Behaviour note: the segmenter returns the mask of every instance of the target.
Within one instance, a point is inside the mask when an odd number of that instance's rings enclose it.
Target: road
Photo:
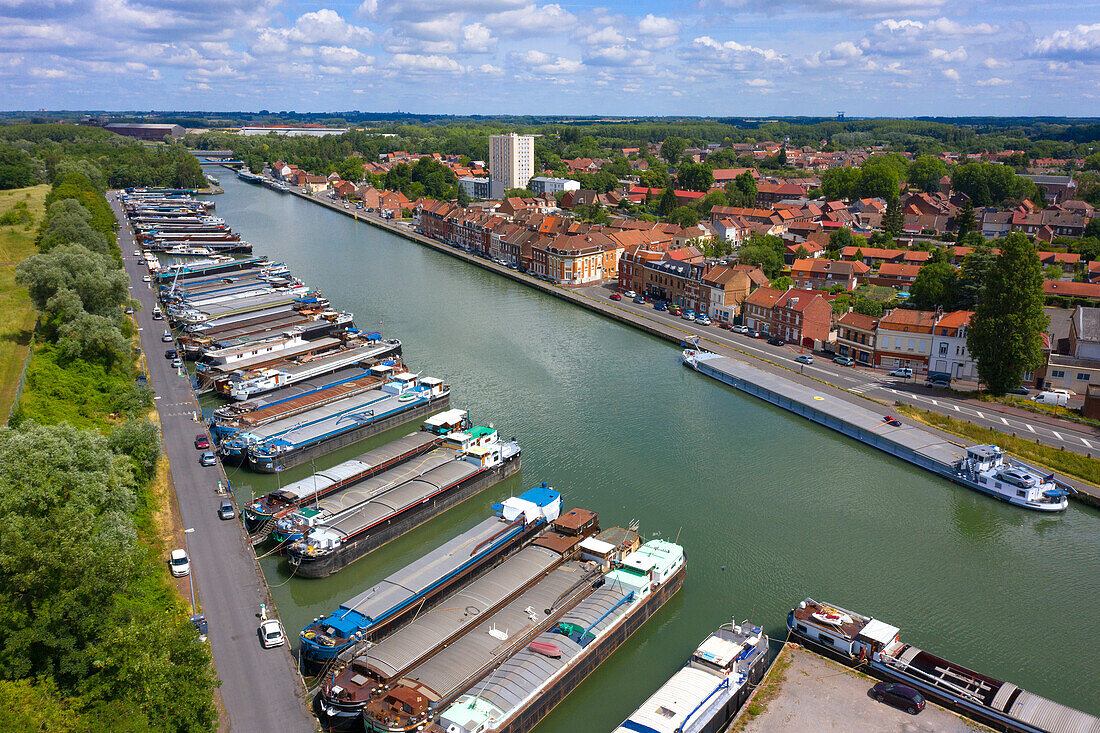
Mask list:
[[[829,355],[817,352],[814,365],[805,365],[794,360],[801,350],[794,346],[773,347],[765,341],[719,329],[715,326],[700,326],[664,312],[654,310],[651,304],[636,304],[626,299],[612,303],[607,302],[613,286],[606,284],[566,288],[571,292],[591,298],[603,306],[612,305],[639,320],[646,320],[695,334],[773,365],[794,370],[852,393],[889,403],[900,402],[1056,447],[1091,456],[1100,450],[1100,429],[1045,415],[1040,415],[1004,405],[957,398],[914,381],[889,377],[885,370],[835,365]],[[384,220],[377,216],[331,200],[325,195],[310,195],[292,185],[292,190],[331,210],[371,222],[376,221],[388,226],[402,226],[412,233],[411,223],[399,220]],[[542,284],[536,278],[509,270],[484,259],[456,251],[455,256],[474,259],[480,267],[500,272],[513,279]]]
[[[1100,430],[1044,415],[1036,415],[1003,405],[956,398],[913,381],[889,376],[886,371],[857,367],[844,367],[831,362],[831,356],[818,352],[813,365],[804,365],[795,360],[800,353],[811,353],[796,346],[773,346],[762,340],[720,329],[716,326],[703,326],[685,321],[664,311],[655,311],[651,304],[637,304],[625,299],[616,303],[618,307],[633,313],[638,317],[682,329],[771,363],[794,370],[850,392],[890,403],[898,401],[983,426],[1033,439],[1052,446],[1090,455],[1100,451]],[[574,289],[593,298],[607,299],[612,291],[608,285],[593,285]]]
[[[196,599],[208,621],[210,643],[226,717],[221,730],[264,733],[272,731],[316,731],[319,727],[302,702],[305,693],[288,646],[267,650],[261,648],[258,637],[259,609],[262,602],[271,606],[267,587],[241,521],[220,521],[216,512],[222,498],[216,493],[219,482],[227,485],[222,467],[201,467],[194,441],[197,434],[206,432],[201,422],[193,419],[200,409],[186,374],[178,374],[163,354],[172,345],[161,340],[167,321],[151,319],[155,298],[152,286],[141,279],[149,273],[133,254],[136,247],[124,213],[112,193],[108,195],[121,227],[119,241],[126,271],[130,277],[132,297],[142,304],[135,314],[150,385],[156,392],[155,400],[183,527],[194,530],[186,535]]]

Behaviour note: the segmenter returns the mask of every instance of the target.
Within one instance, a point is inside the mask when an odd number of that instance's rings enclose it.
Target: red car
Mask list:
[[[621,301],[623,296],[619,293],[613,293],[609,296],[611,300],[616,301]]]
[[[194,443],[196,449],[204,450],[209,448],[210,446],[209,440],[207,436],[203,434],[200,434],[196,436]]]

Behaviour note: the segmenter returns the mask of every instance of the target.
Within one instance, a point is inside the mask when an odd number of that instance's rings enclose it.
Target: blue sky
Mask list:
[[[531,0],[0,0],[0,106],[7,109],[400,110],[420,113],[670,115],[832,115],[841,110],[852,116],[971,115],[1100,115],[1100,2],[989,0],[698,0],[687,2],[618,1],[599,5]]]

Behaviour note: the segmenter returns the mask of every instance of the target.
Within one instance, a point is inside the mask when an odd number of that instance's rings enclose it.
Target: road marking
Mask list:
[[[1087,447],[1091,449],[1093,447],[1089,441],[1082,437],[1080,437],[1081,442]]]
[[[952,405],[953,409],[957,412],[961,412],[961,410],[959,406],[957,405]]]
[[[1007,426],[1010,425],[1008,421],[1003,417],[1000,418],[1000,419],[1003,424]]]
[[[985,419],[985,417],[983,413],[979,411],[975,410],[975,414],[980,418]]]
[[[1036,432],[1033,427],[1029,424],[1026,424],[1025,422],[1025,427],[1027,427],[1030,432],[1034,433]]]
[[[1052,430],[1050,432],[1059,440],[1063,440],[1062,436],[1056,431]]]
[[[933,404],[938,406],[939,405],[938,401],[932,398],[927,398],[927,400]]]

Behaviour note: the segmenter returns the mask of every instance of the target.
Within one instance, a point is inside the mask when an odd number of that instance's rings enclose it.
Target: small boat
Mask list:
[[[812,614],[813,618],[823,623],[835,626],[839,626],[852,623],[854,619],[849,615],[827,607]]]
[[[562,655],[561,649],[556,644],[540,641],[533,641],[528,645],[528,649],[549,658],[556,659],[560,659]]]

